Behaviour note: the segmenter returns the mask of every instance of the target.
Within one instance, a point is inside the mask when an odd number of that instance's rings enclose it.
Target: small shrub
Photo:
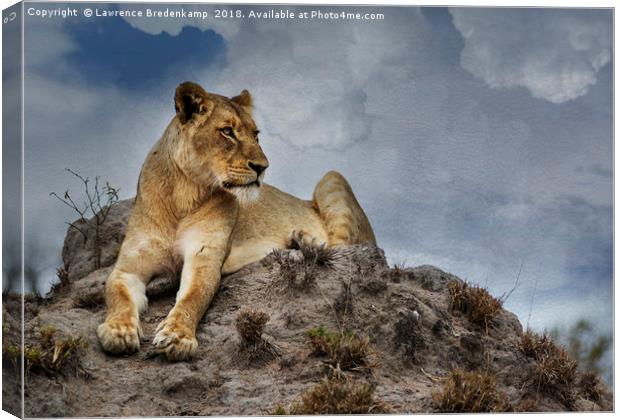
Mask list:
[[[329,350],[330,343],[337,340],[337,334],[330,331],[321,325],[322,326],[315,327],[311,329],[307,332],[307,336],[313,355],[320,356],[327,355]]]
[[[330,379],[325,379],[320,383],[303,393],[301,397],[301,402],[295,404],[291,407],[290,414],[299,415],[324,414],[369,414],[388,413],[389,410],[386,404],[376,398],[374,395],[375,388],[370,384],[363,382],[356,382],[349,379],[340,379],[332,378]]]
[[[534,359],[535,363],[533,371],[533,381],[537,389],[546,392],[550,395],[559,398],[564,404],[570,404],[573,399],[572,390],[576,378],[577,368],[577,362],[571,359],[565,349],[557,345],[545,332],[541,336],[530,330],[527,330],[523,335],[521,342],[521,350],[526,356]]]
[[[113,187],[107,182],[100,184],[100,178],[96,176],[93,185],[88,177],[85,177],[67,168],[65,170],[83,183],[85,199],[80,205],[76,203],[69,190],[66,190],[63,195],[52,191],[49,195],[54,197],[62,203],[76,212],[79,216],[78,222],[66,222],[70,227],[81,234],[86,245],[89,235],[88,230],[94,231],[93,245],[95,269],[101,268],[102,264],[102,228],[111,210],[119,201],[119,189]]]
[[[494,376],[485,372],[470,371],[470,372],[457,369],[450,372],[447,378],[444,380],[442,389],[432,393],[432,402],[435,409],[440,412],[459,413],[500,412],[506,412],[513,411],[506,394],[498,390]]]
[[[238,355],[240,359],[244,359],[247,365],[259,362],[267,362],[280,355],[278,349],[266,340],[262,338],[264,328],[270,317],[265,313],[255,309],[242,309],[236,318],[235,325],[240,338],[240,352]]]
[[[266,324],[270,318],[266,313],[253,309],[246,309],[241,311],[240,311],[236,319],[235,325],[238,333],[243,343],[248,344],[254,344],[260,341]]]
[[[481,287],[469,285],[463,282],[452,281],[448,285],[450,296],[450,309],[458,311],[466,315],[470,322],[482,326],[487,330],[490,324],[502,308],[502,304],[500,300],[490,295],[487,290]]]
[[[344,333],[337,333],[327,330],[324,326],[319,326],[308,331],[307,335],[309,344],[312,350],[312,354],[318,356],[328,356],[332,365],[338,366],[343,370],[350,370],[360,368],[370,367],[369,358],[371,352],[368,337],[358,335],[351,331]]]

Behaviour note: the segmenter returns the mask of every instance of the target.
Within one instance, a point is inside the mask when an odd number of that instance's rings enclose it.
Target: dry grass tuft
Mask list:
[[[442,390],[432,392],[432,400],[433,406],[438,412],[459,413],[500,412],[509,412],[513,410],[506,394],[498,390],[494,375],[485,372],[471,371],[465,371],[457,369],[450,372],[448,376],[444,381]]]
[[[288,290],[307,290],[313,287],[316,279],[317,265],[303,258],[296,258],[287,250],[274,249],[272,253],[274,261],[278,264],[279,268],[278,282],[284,284]]]
[[[408,275],[405,262],[401,262],[403,263],[395,264],[394,266],[389,272],[390,277],[393,282],[398,283],[408,278]]]
[[[338,268],[341,260],[345,255],[341,251],[334,248],[330,248],[323,244],[318,246],[308,244],[301,242],[293,241],[291,246],[294,251],[286,249],[273,249],[271,260],[279,265],[279,272],[278,281],[286,285],[288,290],[307,290],[314,286],[317,276],[321,268]]]
[[[280,355],[279,349],[261,337],[265,329],[264,328],[270,317],[265,313],[255,309],[242,309],[237,316],[235,323],[236,328],[241,340],[240,343],[240,351],[238,355],[240,360],[245,360],[245,364],[249,365],[251,364],[267,362]]]
[[[363,382],[354,381],[350,379],[342,379],[330,378],[323,381],[302,394],[300,403],[294,403],[290,410],[290,414],[294,415],[331,414],[368,414],[389,413],[390,411],[387,405],[374,396],[375,389],[373,385]]]
[[[239,313],[236,319],[235,325],[238,333],[243,343],[248,344],[254,344],[260,341],[266,324],[269,321],[270,317],[265,313],[255,309],[242,309]]]
[[[327,330],[324,326],[320,326],[312,329],[307,332],[307,336],[309,344],[312,350],[312,354],[318,356],[328,356],[331,364],[343,370],[354,370],[370,368],[369,358],[371,351],[368,336],[361,336],[351,331],[344,333],[338,333]]]
[[[523,335],[521,339],[520,348],[523,353],[528,357],[533,358],[537,358],[539,354],[543,353],[546,348],[553,346],[551,338],[545,333],[539,335],[530,329],[528,329]]]
[[[534,359],[535,363],[533,371],[533,381],[537,390],[543,391],[550,395],[559,398],[563,403],[570,404],[574,398],[572,389],[576,379],[577,369],[577,362],[571,359],[565,349],[558,345],[545,333],[539,335],[531,330],[527,330],[523,335],[521,342],[521,350],[526,356]]]
[[[481,287],[469,285],[463,282],[452,281],[448,284],[448,288],[450,295],[450,308],[452,311],[456,310],[466,315],[470,322],[483,327],[488,331],[488,327],[501,310],[502,304],[500,300],[490,295],[487,290]]]
[[[335,248],[330,248],[323,244],[317,246],[307,245],[302,243],[298,245],[298,247],[302,254],[305,262],[311,265],[322,267],[334,267],[339,261],[341,256]]]
[[[34,344],[26,344],[24,351],[24,358],[26,373],[32,372],[61,373],[70,372],[77,376],[89,377],[90,376],[83,366],[81,360],[84,352],[88,347],[87,341],[81,336],[76,337],[72,336],[62,337],[58,337],[56,328],[52,326],[47,326],[39,329],[39,335],[38,342]]]
[[[567,354],[562,349],[562,353],[545,355],[538,361],[536,368],[536,372],[538,379],[538,383],[544,388],[553,389],[558,387],[571,385],[574,381],[575,377],[577,362],[574,361],[568,358]]]
[[[604,393],[604,387],[599,376],[593,372],[585,372],[579,377],[578,385],[583,394],[588,400],[596,402],[600,401]]]
[[[70,286],[69,274],[67,269],[63,267],[59,267],[56,271],[57,277],[59,282],[54,284],[51,288],[47,296],[53,296],[54,294],[63,290]]]

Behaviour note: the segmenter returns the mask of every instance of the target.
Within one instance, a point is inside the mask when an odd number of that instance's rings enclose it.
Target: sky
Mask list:
[[[261,131],[261,144],[271,163],[265,181],[299,197],[310,198],[315,184],[327,170],[336,169],[347,177],[374,227],[377,239],[392,264],[435,265],[468,281],[486,286],[497,297],[517,286],[504,305],[519,316],[522,323],[538,330],[570,325],[582,317],[592,321],[600,333],[613,331],[613,167],[612,10],[559,9],[358,7],[358,11],[384,13],[385,20],[363,21],[226,19],[50,18],[27,17],[25,47],[25,190],[26,248],[35,256],[40,288],[45,291],[54,280],[67,222],[76,216],[48,195],[51,191],[79,193],[79,186],[63,168],[91,177],[98,175],[120,189],[122,198],[133,197],[142,161],[174,115],[173,96],[175,87],[186,79],[200,83],[208,91],[232,96],[247,88],[255,99],[254,117]],[[140,9],[146,6],[125,3],[121,10]],[[309,11],[317,7],[285,7],[291,11]],[[213,14],[214,5],[193,6]],[[157,5],[158,9],[180,9],[180,5]],[[266,6],[230,8],[268,10]],[[321,10],[344,10],[322,6]]]

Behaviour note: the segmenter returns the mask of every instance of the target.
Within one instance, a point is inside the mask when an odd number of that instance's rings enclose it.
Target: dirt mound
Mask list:
[[[178,279],[159,278],[148,286],[149,307],[141,319],[145,337],[137,354],[120,358],[102,353],[94,331],[104,317],[103,286],[123,237],[131,202],[124,202],[106,224],[102,256],[104,268],[93,271],[92,248],[84,245],[83,235],[69,231],[63,251],[62,282],[44,299],[28,297],[26,304],[26,358],[25,415],[31,417],[72,416],[256,415],[318,413],[401,413],[489,411],[589,411],[612,410],[612,396],[596,376],[581,372],[549,338],[524,333],[517,318],[483,290],[467,285],[456,277],[430,265],[408,269],[388,267],[382,249],[369,245],[341,247],[332,252],[314,248],[275,251],[266,258],[222,279],[220,289],[196,332],[200,348],[194,360],[171,364],[157,354],[151,344],[155,328],[173,306]],[[15,368],[21,354],[14,354],[20,316],[17,296],[5,295],[5,339],[3,343],[3,408],[19,414],[19,376]]]

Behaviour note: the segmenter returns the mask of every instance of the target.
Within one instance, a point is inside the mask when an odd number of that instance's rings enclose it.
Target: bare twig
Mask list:
[[[88,238],[87,233],[85,232],[76,225],[73,223],[69,222],[65,222],[66,224],[80,233],[84,238],[84,239],[85,244]]]
[[[522,258],[521,262],[513,288],[506,294],[501,297],[500,296],[500,300],[503,304],[507,302],[508,299],[518,286],[523,266],[524,262]]]
[[[538,278],[537,276],[535,283],[535,285],[531,300],[530,305],[528,316],[526,324],[526,328],[529,328],[529,325],[533,308],[535,296],[536,296],[537,289],[538,283]]]
[[[119,189],[111,187],[107,181],[103,187],[100,186],[100,180],[99,175],[95,177],[94,187],[90,182],[90,178],[85,177],[66,167],[66,171],[80,180],[83,185],[86,199],[83,203],[83,207],[78,205],[67,189],[62,197],[55,192],[49,194],[54,197],[67,206],[75,211],[79,216],[79,221],[94,231],[94,241],[93,245],[95,254],[95,261],[96,269],[101,268],[101,227],[105,222],[112,208],[119,200],[118,193]],[[75,223],[67,222],[69,226],[79,232],[84,237],[85,243],[88,239],[87,231],[81,228]]]

